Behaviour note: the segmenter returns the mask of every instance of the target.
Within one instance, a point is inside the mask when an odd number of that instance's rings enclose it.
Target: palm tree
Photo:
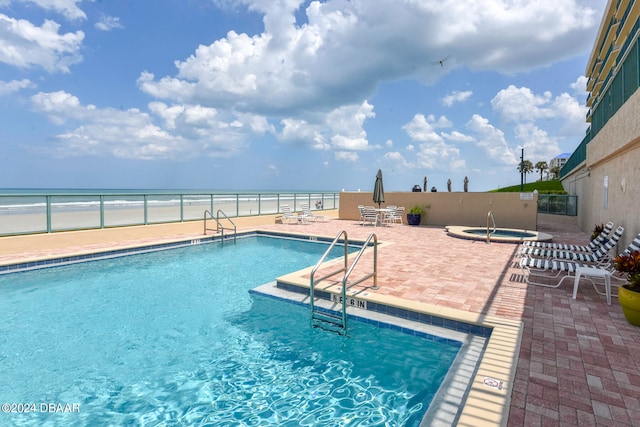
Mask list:
[[[535,168],[540,174],[540,181],[542,181],[543,177],[543,172],[548,169],[548,165],[547,162],[543,161],[540,161],[535,164]]]
[[[561,168],[560,166],[555,166],[549,170],[549,173],[555,178],[553,179],[558,179]]]
[[[534,167],[531,161],[527,160],[523,160],[521,164],[518,167],[518,171],[520,171],[520,173],[524,175],[524,183],[526,183],[526,175],[534,170]]]

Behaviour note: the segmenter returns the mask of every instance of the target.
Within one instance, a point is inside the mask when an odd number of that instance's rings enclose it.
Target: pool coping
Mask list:
[[[219,242],[227,242],[234,239],[234,235],[203,235],[202,237],[185,239],[185,238],[170,239],[161,243],[142,243],[120,246],[114,249],[88,249],[77,251],[67,255],[36,256],[25,261],[13,260],[0,261],[0,275],[37,269],[111,258],[138,254],[163,250],[180,248],[203,244]],[[269,230],[251,229],[234,234],[238,238],[258,236],[281,238],[290,238],[328,243],[333,241],[333,237],[292,232],[281,232]],[[363,241],[359,239],[352,239],[351,242],[357,245],[363,245]],[[341,238],[340,243],[345,242]]]
[[[509,409],[523,329],[523,322],[408,300],[392,296],[360,293],[357,297],[395,309],[441,318],[447,320],[491,329],[491,335],[467,397],[457,425],[462,426],[476,427],[480,421],[484,425],[507,426]],[[137,243],[119,246],[113,250],[95,249],[87,249],[79,250],[63,256],[57,255],[37,255],[22,261],[10,260],[0,262],[0,275],[17,272],[89,261],[190,246],[232,239],[234,236],[204,235],[200,237],[184,237],[165,240],[161,243]],[[257,235],[332,242],[333,237],[299,232],[280,232],[256,228],[244,230],[236,234],[239,238]],[[278,281],[308,288],[308,275],[313,266],[279,277]],[[502,386],[500,388],[488,386],[484,379],[495,380]],[[379,247],[392,243],[381,241]],[[354,238],[353,242],[363,244],[361,240]],[[323,264],[337,261],[333,260]]]
[[[498,228],[501,230],[512,232],[525,232],[535,235],[531,237],[491,237],[489,241],[499,243],[512,243],[519,244],[526,241],[552,241],[553,235],[535,230],[506,228]],[[485,227],[473,226],[445,226],[445,229],[448,234],[453,237],[469,240],[480,241],[486,241],[486,237],[482,236],[472,236],[465,232],[465,230],[472,229],[485,229]]]

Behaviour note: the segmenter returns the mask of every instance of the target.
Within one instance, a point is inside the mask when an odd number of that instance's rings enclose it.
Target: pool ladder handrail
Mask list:
[[[219,209],[216,214],[216,217],[213,216],[209,210],[205,210],[204,215],[204,234],[207,235],[207,230],[214,231],[221,234],[221,240],[224,241],[224,230],[228,230],[233,231],[234,243],[236,242],[237,228],[235,224],[223,211]],[[210,219],[214,220],[217,224],[215,229],[207,229],[207,215],[208,214]],[[229,222],[230,222],[233,228],[229,227],[225,227],[220,221],[220,214]]]
[[[341,230],[336,236],[328,248],[314,267],[310,274],[310,303],[312,322],[315,327],[317,321],[319,321],[339,327],[337,333],[346,334],[347,327],[346,304],[346,289],[372,277],[373,277],[373,285],[372,289],[378,289],[377,282],[377,237],[374,232],[370,234],[355,257],[350,267],[348,267],[348,236],[346,230]],[[314,304],[315,298],[315,284],[319,282],[342,272],[344,273],[341,283],[341,315],[337,316],[324,312],[317,311]],[[315,274],[328,255],[340,240],[341,236],[344,236],[344,263],[340,268],[324,275],[316,279]],[[374,240],[373,247],[374,251],[373,258],[373,272],[366,275],[356,281],[349,283],[348,279],[357,263],[366,249],[370,244],[372,239]]]
[[[496,232],[496,227],[494,215],[492,211],[489,211],[487,215],[487,236],[486,243],[490,245],[490,236]],[[494,228],[490,232],[490,219]]]

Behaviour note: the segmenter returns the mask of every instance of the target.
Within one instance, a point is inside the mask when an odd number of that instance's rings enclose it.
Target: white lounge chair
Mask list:
[[[326,216],[322,215],[317,215],[315,214],[311,211],[308,203],[301,203],[300,205],[302,213],[302,215],[306,220],[311,221],[317,222],[319,220],[324,221]]]
[[[613,250],[619,241],[624,231],[624,227],[618,227],[609,239],[604,241],[598,248],[598,249],[592,252],[578,252],[562,250],[531,248],[523,248],[527,250],[521,251],[520,256],[525,256],[537,258],[558,259],[562,259],[590,263],[601,263],[608,262],[607,256],[611,250]]]
[[[293,213],[289,205],[281,205],[280,208],[283,215],[282,218],[283,225],[287,220],[290,223],[294,223],[298,224],[304,221],[303,220],[300,216],[299,216]]]
[[[519,265],[522,270],[526,282],[530,284],[549,287],[558,287],[566,278],[575,278],[577,268],[588,269],[596,269],[605,270],[610,273],[611,277],[618,278],[614,269],[612,263],[586,263],[573,260],[543,259],[539,258],[524,257],[520,260]],[[635,250],[640,250],[640,232],[622,253],[627,254]],[[557,283],[552,284],[547,281],[555,279],[559,279]],[[547,282],[539,282],[543,279],[546,279]]]
[[[527,241],[523,242],[521,248],[520,252],[524,254],[530,253],[534,249],[543,249],[560,250],[578,252],[594,252],[606,241],[614,226],[613,222],[608,222],[601,233],[587,245],[578,245],[562,243]]]

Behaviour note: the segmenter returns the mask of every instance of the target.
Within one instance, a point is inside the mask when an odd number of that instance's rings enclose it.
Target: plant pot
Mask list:
[[[626,284],[618,289],[618,299],[626,319],[629,323],[635,326],[640,326],[640,293],[628,289]]]
[[[421,214],[411,214],[407,213],[407,223],[410,225],[419,225],[421,221]]]

